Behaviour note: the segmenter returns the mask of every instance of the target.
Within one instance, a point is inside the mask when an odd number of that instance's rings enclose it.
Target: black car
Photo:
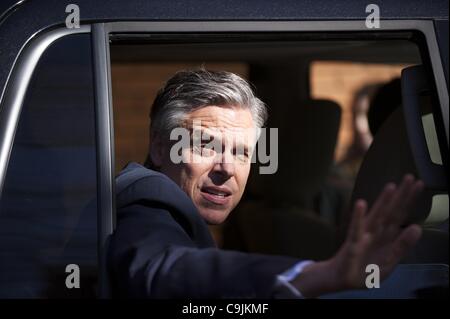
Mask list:
[[[239,211],[223,228],[213,230],[219,234],[219,244],[224,248],[272,254],[282,254],[319,260],[331,256],[336,250],[346,227],[348,206],[357,198],[364,197],[371,203],[386,181],[397,181],[409,171],[425,181],[425,193],[409,216],[409,222],[420,222],[424,228],[424,237],[386,283],[386,289],[352,292],[331,297],[387,298],[433,296],[448,289],[448,188],[449,110],[448,87],[448,1],[380,1],[374,6],[362,1],[217,1],[178,1],[138,0],[118,1],[5,0],[0,3],[0,282],[0,298],[103,298],[113,296],[106,265],[108,239],[115,229],[114,177],[128,160],[142,161],[147,143],[147,116],[152,94],[147,88],[158,86],[167,74],[178,69],[203,64],[209,67],[236,69],[252,82],[258,95],[270,106],[269,126],[279,128],[279,171],[272,175],[252,175]],[[337,100],[331,101],[326,92],[335,90],[338,98],[341,93],[336,78],[336,64],[349,74],[359,66],[353,79],[342,77],[344,85],[363,75],[379,79],[380,69],[369,65],[397,67],[398,83],[380,102],[379,125],[370,146],[363,155],[350,184],[342,183],[335,155],[342,121],[348,121]],[[280,186],[294,179],[301,180],[295,193],[280,192]],[[318,94],[317,85],[330,85],[323,95]],[[279,214],[280,207],[265,204],[270,199],[276,204],[283,203],[283,214]],[[414,294],[396,293],[400,286]],[[314,81],[320,72],[323,82]]]

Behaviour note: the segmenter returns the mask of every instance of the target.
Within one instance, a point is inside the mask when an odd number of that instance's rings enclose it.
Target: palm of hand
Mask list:
[[[373,264],[379,266],[381,279],[386,278],[405,254],[417,241],[421,235],[421,229],[417,224],[402,228],[403,223],[407,216],[408,210],[423,187],[423,182],[414,180],[411,175],[406,175],[399,187],[389,183],[369,210],[364,200],[358,200],[354,207],[352,219],[346,240],[336,255],[331,259],[335,273],[335,277],[342,289],[355,289],[365,287],[366,265]]]

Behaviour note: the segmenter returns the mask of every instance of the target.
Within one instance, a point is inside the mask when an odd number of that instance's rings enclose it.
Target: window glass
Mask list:
[[[33,74],[24,102],[15,137],[0,203],[0,298],[94,297],[97,277],[97,242],[96,155],[93,82],[90,34],[67,36],[56,41],[44,52]],[[79,288],[69,288],[78,283],[77,273],[79,276]],[[71,270],[66,266],[77,265]]]

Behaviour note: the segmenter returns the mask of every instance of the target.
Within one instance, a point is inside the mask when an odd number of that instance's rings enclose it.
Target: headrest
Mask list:
[[[268,127],[273,128],[278,128],[278,171],[272,175],[259,175],[258,164],[254,165],[248,187],[248,191],[253,195],[271,200],[276,203],[283,199],[294,203],[303,204],[310,201],[315,194],[319,191],[332,163],[339,129],[341,111],[339,105],[329,100],[304,100],[295,105],[286,105],[284,110],[279,110],[277,117],[269,118]]]
[[[431,222],[438,224],[448,219],[448,187],[444,165],[433,163],[432,158],[437,156],[442,161],[440,154],[435,154],[438,150],[427,147],[436,136],[429,133],[435,131],[434,122],[429,120],[431,99],[424,98],[431,93],[427,86],[427,77],[421,66],[406,68],[402,74],[402,106],[395,109],[380,127],[364,159],[356,180],[352,196],[352,203],[360,198],[366,199],[370,205],[374,202],[386,183],[391,182],[399,183],[405,174],[410,173],[423,180],[426,188],[411,211],[407,222]]]
[[[370,132],[375,135],[383,123],[395,109],[397,107],[402,104],[401,89],[401,82],[399,78],[396,78],[381,86],[376,92],[372,100],[371,100],[367,116],[368,116],[368,121]]]

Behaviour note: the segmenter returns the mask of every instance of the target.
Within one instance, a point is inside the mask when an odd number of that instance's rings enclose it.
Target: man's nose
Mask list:
[[[230,177],[234,176],[235,172],[235,166],[234,159],[233,155],[229,152],[225,151],[220,154],[218,154],[214,165],[213,171],[221,175],[226,179],[230,178]]]

